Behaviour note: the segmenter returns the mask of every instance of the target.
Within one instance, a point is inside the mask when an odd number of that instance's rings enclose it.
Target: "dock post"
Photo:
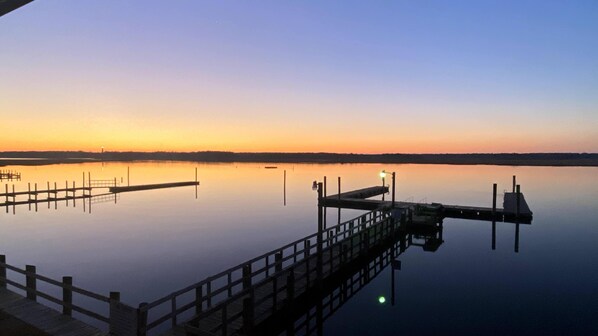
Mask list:
[[[275,272],[278,272],[282,270],[282,252],[277,252],[275,255]]]
[[[519,252],[519,237],[520,225],[518,221],[518,219],[516,225],[515,237],[515,241],[514,252],[517,253]]]
[[[202,293],[203,289],[203,286],[199,285],[201,286],[196,287],[195,290],[195,315],[199,315],[202,311],[203,302],[203,297]]]
[[[492,250],[495,250],[496,248],[496,222],[495,218],[493,218],[492,223]]]
[[[496,213],[496,208],[497,190],[497,185],[495,182],[493,185],[493,193],[492,210],[492,217],[494,220]]]
[[[127,166],[127,186],[130,186],[130,168],[131,167]],[[197,170],[196,172],[196,182],[197,180]]]
[[[516,190],[516,175],[513,175],[512,180],[512,188],[513,188],[512,192],[515,192]]]
[[[283,187],[283,203],[285,207],[286,205],[286,179],[287,173],[286,175],[286,170],[284,170]]]
[[[289,303],[289,304],[294,300],[295,292],[295,271],[293,267],[289,268],[289,273],[287,277],[287,285],[286,283],[287,291],[287,299]],[[306,273],[307,276],[309,276],[309,273]]]
[[[250,288],[251,286],[251,264],[247,264],[243,266],[242,270],[242,274],[243,282],[242,280],[244,290]]]
[[[4,255],[0,255],[0,288],[5,288],[7,287],[6,280],[6,266],[5,268],[6,260],[6,256]]]
[[[65,304],[62,311],[63,314],[68,316],[72,316],[72,306],[71,308],[72,302],[72,277],[70,276],[64,276],[62,279],[63,287],[62,300]]]
[[[37,296],[36,289],[36,267],[32,265],[26,265],[26,293],[27,291],[26,297],[31,300],[36,301]]]
[[[385,176],[383,176],[382,179],[382,186],[384,189],[385,185]],[[382,201],[386,200],[385,199],[385,193],[382,193]]]
[[[395,205],[395,196],[396,176],[396,172],[393,172],[392,175],[392,205],[393,209]]]
[[[148,304],[147,302],[143,302],[139,304],[137,311],[138,316],[137,319],[137,335],[140,336],[145,336],[147,333],[146,329],[147,327],[148,312],[146,307]]]
[[[248,333],[253,329],[255,320],[254,309],[254,294],[251,290],[248,297],[243,299],[243,332]],[[223,328],[226,328],[227,322],[222,320],[223,324]]]
[[[516,217],[519,218],[520,214],[520,197],[521,193],[520,192],[520,185],[517,185],[516,188]]]
[[[321,182],[317,184],[318,200],[318,232],[321,232],[323,229],[323,210],[322,203],[323,183]]]

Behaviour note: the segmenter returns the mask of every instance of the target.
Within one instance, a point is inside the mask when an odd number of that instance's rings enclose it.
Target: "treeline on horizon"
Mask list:
[[[311,163],[415,163],[458,164],[517,164],[540,165],[598,165],[598,153],[480,153],[458,154],[368,154],[324,153],[288,153],[260,152],[250,153],[215,151],[187,152],[109,152],[59,151],[6,151],[0,153],[1,158],[34,158],[56,160],[88,160],[111,161],[157,160],[172,161],[225,162],[263,162],[298,163],[302,162]]]

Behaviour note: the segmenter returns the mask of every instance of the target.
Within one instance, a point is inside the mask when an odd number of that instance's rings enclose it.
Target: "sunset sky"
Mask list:
[[[189,151],[212,150],[286,152],[318,151],[375,153],[550,152],[598,152],[598,1],[146,1],[38,0],[0,18],[0,150],[90,150]]]

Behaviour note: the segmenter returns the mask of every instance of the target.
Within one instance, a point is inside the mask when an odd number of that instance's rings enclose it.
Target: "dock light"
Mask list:
[[[386,300],[384,296],[380,296],[378,298],[378,302],[381,304],[383,304],[387,301]]]
[[[380,178],[384,178],[383,179],[386,177],[386,173],[384,170],[379,173]]]

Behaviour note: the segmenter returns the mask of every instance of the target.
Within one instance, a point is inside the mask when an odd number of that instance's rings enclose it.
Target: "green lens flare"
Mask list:
[[[380,296],[378,298],[378,302],[381,304],[383,304],[387,301],[386,300],[384,296]]]

